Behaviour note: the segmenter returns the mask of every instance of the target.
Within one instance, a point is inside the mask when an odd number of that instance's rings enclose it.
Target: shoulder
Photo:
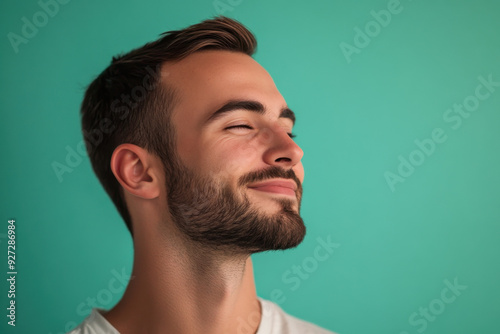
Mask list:
[[[275,303],[258,297],[261,303],[262,309],[262,319],[257,334],[336,334],[309,322],[299,319],[288,314],[281,309],[282,308]]]
[[[66,334],[120,334],[101,314],[104,310],[94,308],[91,313],[81,324],[71,331]]]

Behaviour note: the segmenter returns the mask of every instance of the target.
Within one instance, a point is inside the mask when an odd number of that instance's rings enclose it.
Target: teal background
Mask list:
[[[387,9],[388,1],[280,1],[221,0],[230,7],[222,14],[238,19],[256,34],[259,45],[255,58],[270,72],[285,99],[298,116],[295,132],[303,150],[306,173],[302,211],[308,230],[307,238],[297,249],[253,255],[258,295],[269,300],[273,290],[281,290],[280,306],[289,313],[342,334],[353,333],[411,334],[416,333],[499,333],[500,169],[500,86],[456,129],[443,119],[445,111],[474,93],[480,76],[500,82],[500,3],[496,1],[459,1],[401,0],[401,12],[371,38],[371,42],[348,60],[339,47],[342,42],[354,45],[356,26],[363,30],[374,19],[369,12]],[[81,304],[94,297],[99,307],[110,308],[122,295],[107,288],[114,271],[130,273],[133,245],[125,227],[91,170],[87,155],[60,183],[51,166],[54,161],[65,163],[67,145],[75,150],[81,139],[78,110],[86,85],[107,66],[112,56],[151,41],[164,31],[182,28],[218,14],[213,1],[71,1],[60,8],[27,44],[21,44],[16,54],[7,36],[10,31],[21,35],[22,17],[32,18],[41,8],[37,1],[3,1],[0,6],[1,126],[2,157],[1,170],[0,246],[2,277],[6,277],[7,219],[16,218],[17,246],[17,327],[6,325],[7,287],[5,278],[0,285],[1,333],[62,333],[79,323],[86,316]],[[400,155],[406,159],[418,148],[413,141],[429,138],[434,128],[442,128],[447,138],[392,192],[383,173],[397,173]],[[456,278],[466,289],[443,309],[439,308],[442,289]],[[330,239],[339,245],[324,262],[313,259],[318,237]],[[438,314],[430,321],[417,314],[417,325],[409,320],[412,314],[431,305]],[[298,265],[310,268],[306,279],[288,271]],[[295,285],[282,276],[295,279]]]

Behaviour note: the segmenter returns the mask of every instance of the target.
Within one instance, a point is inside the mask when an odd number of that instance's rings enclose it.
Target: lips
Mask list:
[[[248,188],[253,189],[259,191],[285,195],[294,196],[296,195],[297,185],[294,181],[290,180],[269,180],[271,181],[266,181],[249,185]]]

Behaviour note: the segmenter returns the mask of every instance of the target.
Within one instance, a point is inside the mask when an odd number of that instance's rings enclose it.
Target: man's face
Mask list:
[[[303,152],[290,137],[294,121],[294,117],[270,76],[260,65],[249,56],[242,53],[223,51],[204,51],[190,55],[182,60],[165,64],[163,70],[168,73],[168,80],[176,91],[178,100],[173,111],[171,120],[176,132],[176,165],[169,168],[166,188],[170,213],[177,226],[189,238],[204,245],[243,253],[295,247],[301,242],[305,234],[305,227],[299,213],[304,173],[301,161]]]

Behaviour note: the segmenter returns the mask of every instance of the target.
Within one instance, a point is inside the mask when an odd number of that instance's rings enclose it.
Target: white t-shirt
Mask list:
[[[289,315],[282,310],[276,303],[258,297],[262,307],[262,312],[261,321],[256,334],[335,334],[335,333]],[[89,316],[77,327],[66,334],[120,334],[100,313],[102,310],[94,308]],[[240,328],[244,331],[244,327]]]

